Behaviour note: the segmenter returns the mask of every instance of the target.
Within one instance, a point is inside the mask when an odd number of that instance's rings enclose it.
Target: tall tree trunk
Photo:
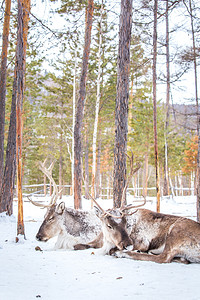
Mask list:
[[[63,152],[62,148],[63,140],[62,134],[61,132],[60,143],[60,151],[59,156],[60,154],[59,159],[59,196],[61,200],[62,198],[63,190],[62,192],[63,186],[63,155],[62,151]]]
[[[100,185],[101,175],[100,171],[101,161],[101,131],[99,135],[100,136],[98,146],[97,162],[96,182],[96,198],[99,198],[100,196]]]
[[[1,62],[0,83],[0,189],[1,191],[2,182],[4,171],[4,137],[5,117],[5,109],[6,89],[7,68],[7,60],[8,44],[9,34],[10,22],[10,18],[11,0],[6,0],[5,3],[4,23],[3,28],[2,47]]]
[[[89,150],[88,133],[88,126],[86,123],[85,128],[85,198],[88,199],[89,199]]]
[[[12,97],[11,112],[10,117],[10,121],[8,137],[6,153],[5,167],[3,179],[2,183],[2,187],[0,197],[0,201],[1,205],[0,212],[6,211],[9,216],[13,213],[13,199],[14,189],[16,170],[16,86],[17,82],[16,75],[16,68],[15,66],[14,75],[13,86]]]
[[[123,190],[125,186],[126,180],[126,157],[127,143],[128,121],[128,111],[129,89],[129,79],[130,57],[130,43],[131,39],[132,17],[132,0],[121,0],[121,11],[120,18],[119,39],[118,62],[118,67],[117,71],[118,75],[117,82],[117,93],[115,113],[115,138],[114,161],[114,170],[113,193],[113,203],[114,207],[120,207],[121,205]]]
[[[82,136],[81,132],[82,128],[83,114],[86,92],[86,85],[88,66],[89,57],[91,40],[91,35],[93,16],[93,0],[88,0],[87,14],[86,21],[85,38],[85,42],[83,54],[82,66],[80,82],[79,95],[76,112],[74,132],[74,204],[75,210],[82,207],[81,199],[82,193]]]
[[[148,151],[146,151],[145,154],[145,161],[143,175],[143,196],[146,197],[147,197],[147,193],[148,181]]]
[[[193,1],[189,0],[189,11],[191,22],[192,37],[193,45],[194,70],[195,84],[195,98],[196,102],[197,122],[197,127],[198,145],[197,164],[197,183],[196,187],[197,201],[197,221],[200,222],[200,119],[199,110],[198,91],[198,87],[197,68],[197,60],[196,62],[197,55],[196,50],[195,35],[193,17],[193,13],[192,2]]]
[[[164,170],[164,182],[163,195],[165,196],[169,195],[169,185],[168,166],[168,137],[169,117],[169,110],[170,90],[170,71],[169,48],[169,28],[168,9],[168,0],[166,0],[166,68],[167,80],[166,99],[166,112],[165,131],[165,151]]]
[[[71,178],[72,184],[72,195],[74,195],[74,131],[75,123],[76,107],[76,80],[77,64],[77,49],[75,49],[75,58],[74,69],[73,86],[73,117],[72,134],[72,180]],[[75,46],[76,48],[76,45]]]
[[[158,0],[154,0],[154,22],[153,41],[153,106],[154,110],[153,108],[154,137],[154,144],[155,158],[156,178],[156,186],[157,206],[157,212],[160,212],[160,186],[159,169],[158,150],[157,131],[157,107],[156,90],[157,76],[156,72],[157,52],[157,14],[158,4]]]
[[[22,187],[22,130],[23,126],[22,121],[22,117],[23,101],[25,85],[25,71],[26,53],[27,41],[28,29],[30,6],[30,0],[18,0],[18,24],[17,47],[16,57],[17,73],[17,86],[16,109],[16,149],[17,171],[17,176],[18,198],[18,214],[17,235],[25,235],[23,217],[23,210]]]
[[[103,8],[103,2],[102,0],[101,9],[100,19],[99,32],[99,40],[98,59],[98,67],[97,86],[97,98],[96,103],[95,118],[93,136],[93,154],[92,173],[92,183],[91,194],[94,199],[96,196],[96,149],[97,139],[98,119],[99,115],[100,97],[100,89],[101,69],[101,60],[102,40],[102,28]],[[93,207],[93,200],[91,203]]]

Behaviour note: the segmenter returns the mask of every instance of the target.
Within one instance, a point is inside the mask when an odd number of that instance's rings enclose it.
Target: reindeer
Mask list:
[[[123,193],[120,208],[106,211],[102,209],[95,199],[93,199],[97,206],[97,214],[102,223],[103,252],[106,253],[113,254],[118,249],[119,251],[115,253],[115,256],[128,258],[136,260],[151,261],[159,263],[169,263],[173,261],[181,262],[186,264],[191,262],[198,263],[200,262],[200,224],[190,219],[182,217],[167,214],[157,213],[147,209],[137,207],[133,205],[129,206],[124,206],[124,199],[127,187],[131,177],[134,172],[133,167],[133,155],[130,160],[131,164],[131,172]],[[132,249],[131,251],[123,250],[129,245],[131,245]],[[90,243],[90,245],[94,246],[97,240],[97,239]],[[76,245],[75,248],[84,247],[84,245]],[[141,206],[145,204],[145,200],[144,202]]]
[[[49,204],[44,204],[36,202],[29,198],[30,202],[39,207],[47,208],[47,212],[36,236],[36,240],[46,242],[53,237],[58,236],[55,246],[56,249],[73,249],[74,244],[82,243],[86,243],[90,241],[96,237],[101,231],[101,222],[97,217],[94,211],[75,210],[75,209],[65,207],[65,203],[56,204],[59,194],[57,186],[51,174],[52,172],[53,164],[51,164],[48,169],[45,165],[46,161],[38,166],[49,179],[53,186],[53,191],[51,199]],[[102,247],[101,243],[97,246]]]
[[[119,209],[118,216],[112,215],[99,208],[99,213],[104,231],[104,244],[106,239],[113,242],[120,251],[115,253],[115,256],[119,257],[128,258],[136,260],[149,261],[160,263],[169,263],[173,261],[185,263],[186,264],[191,262],[196,263],[200,263],[200,224],[190,219],[182,217],[154,212],[147,209],[137,209],[130,213],[124,212],[132,208],[127,206]],[[129,244],[132,244],[132,251],[124,251],[119,245],[126,245],[129,238]]]
[[[102,222],[102,232],[94,240],[89,243],[85,244],[78,244],[74,246],[74,250],[81,250],[91,248],[101,248],[101,254],[112,254],[116,251],[125,249],[125,248],[133,243],[127,231],[132,225],[132,216],[125,218],[123,215],[127,209],[136,208],[143,206],[146,202],[145,198],[143,203],[138,205],[124,206],[125,201],[125,197],[128,186],[133,175],[138,171],[141,166],[140,164],[137,164],[135,168],[133,168],[133,152],[131,157],[126,154],[129,159],[130,163],[130,173],[127,180],[126,184],[123,190],[121,203],[122,204],[120,209],[116,208],[110,209],[106,211],[103,210],[95,199],[90,195],[91,198],[96,205],[95,210],[96,208],[96,214]]]

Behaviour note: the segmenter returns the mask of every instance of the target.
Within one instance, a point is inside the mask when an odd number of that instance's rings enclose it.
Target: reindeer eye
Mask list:
[[[47,220],[52,221],[54,218],[54,216],[52,216]]]
[[[107,227],[111,229],[112,229],[112,226],[109,224],[107,224]]]

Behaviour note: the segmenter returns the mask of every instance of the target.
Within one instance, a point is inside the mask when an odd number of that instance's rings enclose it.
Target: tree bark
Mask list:
[[[88,132],[88,126],[89,125],[85,124],[85,198],[88,199],[89,199],[89,149]]]
[[[0,207],[0,212],[6,211],[9,216],[13,213],[13,198],[15,181],[16,169],[16,82],[17,84],[16,75],[16,68],[15,66],[14,75],[13,87],[12,96],[12,101],[11,108],[10,121],[8,137],[6,153],[5,167],[0,198],[1,208]]]
[[[5,109],[6,89],[7,68],[7,62],[8,42],[9,38],[10,20],[11,0],[6,0],[5,3],[4,23],[3,27],[2,48],[1,62],[0,83],[0,189],[1,191],[2,182],[4,171],[4,137],[5,117]],[[2,210],[1,207],[0,210]]]
[[[197,164],[197,183],[196,187],[197,201],[197,221],[200,222],[200,121],[199,108],[198,91],[197,64],[197,57],[196,48],[195,35],[193,17],[193,11],[192,4],[191,0],[189,0],[189,10],[191,22],[192,37],[193,45],[193,49],[194,65],[194,69],[195,89],[195,98],[196,102],[197,122],[197,127],[198,145]]]
[[[75,49],[75,57],[74,68],[73,85],[73,116],[72,133],[72,168],[71,172],[72,176],[71,183],[72,181],[72,195],[74,195],[74,130],[75,124],[76,106],[76,81],[77,63],[77,49]],[[76,48],[76,45],[75,46]]]
[[[102,1],[100,18],[99,33],[99,40],[98,59],[98,67],[97,86],[97,98],[96,103],[95,118],[93,136],[93,154],[92,173],[92,183],[91,194],[94,199],[96,196],[96,148],[97,140],[98,120],[99,116],[100,96],[100,89],[101,69],[101,61],[102,41],[102,27],[103,7],[103,1]],[[91,203],[93,208],[93,200]]]
[[[62,151],[63,152],[62,148],[63,142],[62,134],[61,132],[60,143],[60,149],[59,164],[59,198],[62,199],[63,191],[63,155]]]
[[[117,92],[115,114],[115,138],[114,161],[114,170],[113,193],[113,203],[114,207],[120,207],[121,205],[123,190],[125,186],[126,180],[126,157],[127,143],[128,121],[128,111],[129,89],[129,79],[130,57],[130,43],[131,39],[132,17],[132,0],[121,0],[121,11],[120,18],[119,39],[118,59],[117,80]]]
[[[168,137],[169,117],[169,110],[170,90],[170,69],[169,50],[169,28],[168,9],[168,0],[166,0],[166,68],[167,80],[166,99],[166,112],[165,131],[165,151],[164,170],[164,182],[163,195],[165,196],[169,195],[169,184],[168,165]]]
[[[30,0],[18,0],[18,24],[17,47],[16,56],[17,86],[16,109],[16,151],[17,173],[17,177],[18,199],[18,218],[17,231],[17,235],[25,235],[24,227],[23,214],[23,210],[22,187],[22,131],[23,127],[22,122],[22,117],[23,101],[25,85],[25,71],[26,53],[27,41],[28,29],[30,6]]]
[[[85,101],[86,91],[86,83],[87,77],[88,65],[90,50],[91,39],[91,35],[93,16],[93,0],[88,0],[87,14],[86,21],[85,38],[85,42],[83,54],[82,66],[80,82],[79,95],[77,106],[75,121],[74,134],[74,204],[75,210],[82,207],[81,199],[82,193],[82,136],[81,132],[82,128],[83,114]]]
[[[146,151],[145,154],[145,160],[143,174],[143,196],[146,197],[147,197],[148,180],[148,159],[149,161],[148,155],[148,151]]]
[[[154,22],[153,41],[153,113],[154,133],[154,144],[155,158],[156,178],[156,186],[157,206],[157,212],[160,212],[160,184],[159,169],[158,150],[157,131],[157,105],[156,92],[157,76],[156,72],[157,52],[157,14],[158,4],[158,0],[154,0]]]
[[[101,134],[100,132],[99,144],[98,142],[97,158],[97,165],[96,180],[96,198],[99,198],[100,196],[101,185],[100,187],[101,176],[100,170],[101,164]]]

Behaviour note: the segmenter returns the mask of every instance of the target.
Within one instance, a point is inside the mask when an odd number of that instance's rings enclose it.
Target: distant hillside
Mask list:
[[[194,135],[197,125],[196,111],[196,107],[195,105],[175,104],[170,106],[170,110],[171,120],[175,122],[175,124],[174,125],[181,129],[181,128],[185,130],[187,132]]]

